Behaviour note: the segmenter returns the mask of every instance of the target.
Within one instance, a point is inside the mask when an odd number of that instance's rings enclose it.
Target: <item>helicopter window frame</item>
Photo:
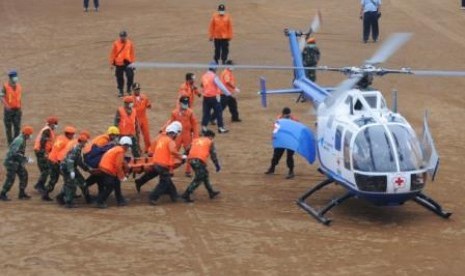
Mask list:
[[[344,166],[347,170],[351,170],[351,155],[350,157],[351,149],[351,143],[352,137],[353,135],[351,131],[347,130],[346,130],[344,134],[343,152],[344,162]]]
[[[335,133],[335,148],[337,151],[341,151],[341,146],[343,130],[342,126],[337,126]]]
[[[379,96],[377,94],[373,94],[369,93],[371,94],[364,94],[363,96],[368,105],[371,109],[375,109],[378,108],[378,100]]]
[[[417,137],[413,130],[401,124],[390,124],[387,126],[391,135],[395,146],[399,164],[399,168],[401,172],[409,171],[413,171],[423,169],[424,165],[424,158],[423,153],[420,142]]]

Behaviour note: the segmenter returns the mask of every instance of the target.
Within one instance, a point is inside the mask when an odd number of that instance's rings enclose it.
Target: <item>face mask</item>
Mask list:
[[[181,108],[183,109],[187,109],[188,108],[188,104],[181,103]]]
[[[134,105],[133,103],[129,103],[128,106],[128,107],[132,109]]]
[[[225,11],[220,11],[218,12],[220,15],[224,15],[225,13]]]
[[[16,76],[17,77],[12,77],[11,80],[13,83],[17,83],[19,80],[20,79]]]

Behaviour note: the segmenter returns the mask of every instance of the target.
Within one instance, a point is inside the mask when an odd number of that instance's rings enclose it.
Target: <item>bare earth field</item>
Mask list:
[[[131,179],[123,184],[124,194],[131,201],[127,207],[118,208],[110,197],[110,208],[103,210],[85,206],[79,198],[80,208],[69,210],[42,201],[32,187],[38,175],[36,164],[29,165],[29,193],[34,197],[27,202],[17,200],[17,182],[9,195],[13,200],[0,206],[0,275],[156,275],[462,275],[465,268],[465,228],[463,163],[465,152],[464,95],[465,79],[390,76],[375,81],[389,102],[392,88],[399,89],[399,110],[420,130],[424,109],[430,110],[430,124],[441,158],[441,167],[436,182],[428,185],[425,192],[455,214],[448,220],[444,220],[412,202],[399,207],[379,208],[353,198],[328,214],[334,221],[330,228],[319,224],[295,205],[294,200],[323,177],[316,172],[317,165],[310,166],[300,157],[296,158],[296,178],[285,181],[286,167],[283,159],[275,176],[265,176],[272,152],[270,141],[273,120],[284,106],[289,106],[302,121],[312,125],[315,119],[309,104],[296,104],[293,96],[271,97],[268,109],[262,109],[257,93],[259,75],[267,78],[269,88],[287,88],[292,80],[292,72],[235,71],[242,92],[238,100],[243,123],[231,124],[229,114],[225,113],[226,122],[231,132],[216,139],[223,170],[218,174],[212,173],[212,182],[223,194],[211,202],[202,186],[196,191],[194,204],[172,203],[165,197],[159,206],[148,206],[147,197],[155,182],[146,185],[138,196]],[[59,116],[61,129],[69,123],[98,135],[111,124],[120,101],[116,96],[115,80],[108,66],[108,56],[112,42],[123,28],[135,42],[137,61],[209,62],[213,51],[207,36],[208,22],[219,1],[102,0],[100,12],[82,13],[81,1],[57,0],[0,0],[0,69],[2,82],[9,68],[18,68],[24,91],[24,121],[39,131],[46,116],[53,114]],[[234,21],[235,37],[231,43],[231,58],[240,64],[287,65],[291,63],[287,40],[282,32],[285,27],[306,28],[318,7],[322,11],[324,23],[317,38],[322,54],[321,65],[340,66],[359,65],[373,53],[380,44],[362,44],[358,1],[241,0],[224,2]],[[421,69],[465,70],[465,13],[459,9],[459,0],[384,0],[381,22],[381,42],[392,32],[413,32],[413,39],[383,65],[396,68],[404,66]],[[168,117],[186,70],[137,70],[136,79],[155,104],[149,115],[153,137]],[[339,187],[333,187],[315,197],[314,203],[318,205],[345,192]],[[344,78],[338,74],[320,73],[317,80],[325,85],[335,85]],[[179,170],[174,180],[179,190],[184,190],[189,181]],[[6,152],[5,134],[0,132],[0,154],[2,162]],[[201,101],[197,100],[195,109],[200,118]],[[2,166],[0,180],[6,175]],[[33,155],[31,143],[27,150]],[[197,71],[198,80],[203,71]]]

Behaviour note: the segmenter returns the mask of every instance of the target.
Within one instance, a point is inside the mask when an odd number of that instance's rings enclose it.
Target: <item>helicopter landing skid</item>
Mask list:
[[[334,207],[340,204],[346,200],[354,196],[355,195],[349,192],[342,196],[336,199],[331,200],[328,204],[319,210],[314,208],[305,202],[307,198],[308,198],[314,193],[324,187],[335,182],[333,179],[326,179],[308,191],[296,201],[298,205],[317,220],[323,224],[327,226],[331,223],[331,220],[325,217],[324,214]]]
[[[443,218],[449,218],[452,214],[451,212],[447,212],[443,211],[441,206],[435,201],[431,198],[422,193],[420,193],[412,200],[429,210],[433,212],[439,216]]]

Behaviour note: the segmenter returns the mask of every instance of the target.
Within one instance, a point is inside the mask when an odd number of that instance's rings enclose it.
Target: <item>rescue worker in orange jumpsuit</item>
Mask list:
[[[192,73],[186,73],[185,78],[186,81],[182,84],[181,85],[178,91],[178,98],[176,103],[177,107],[179,104],[179,100],[183,97],[188,97],[189,99],[189,106],[192,110],[194,107],[194,102],[195,96],[201,97],[201,93],[199,92],[197,87],[195,85],[195,75]]]
[[[123,196],[121,190],[121,181],[127,180],[126,173],[128,169],[127,164],[124,158],[126,152],[132,145],[132,138],[124,135],[120,140],[118,145],[106,152],[103,156],[99,164],[99,168],[102,173],[100,180],[102,189],[99,193],[97,200],[97,208],[107,208],[106,201],[111,192],[114,190],[117,203],[118,206],[123,206],[127,204],[127,200]]]
[[[151,161],[153,162],[154,154],[158,144],[158,142],[161,138],[166,136],[166,130],[168,126],[172,129],[171,130],[175,129],[177,131],[176,135],[180,135],[182,131],[182,124],[178,121],[174,121],[169,124],[166,128],[160,131],[156,138],[152,141],[151,146],[148,153],[148,156],[151,157]],[[145,172],[141,177],[135,180],[136,189],[139,194],[140,190],[143,185],[152,179],[157,177],[159,174],[158,170],[157,170],[155,165],[151,165],[144,168],[144,172]],[[170,168],[170,174],[173,169],[174,168]]]
[[[171,116],[163,128],[163,129],[171,123],[175,121],[180,122],[182,126],[182,130],[181,134],[177,136],[176,140],[176,145],[178,152],[182,146],[186,155],[188,155],[192,140],[199,137],[198,123],[194,113],[191,108],[189,108],[189,97],[182,97],[179,102],[179,106],[171,112]],[[191,169],[189,165],[186,165],[185,174],[187,177],[191,177]]]
[[[230,96],[222,94],[221,97],[221,104],[223,112],[227,106],[231,115],[231,122],[241,122],[241,119],[239,117],[237,102],[236,98],[236,94],[240,92],[240,89],[236,86],[236,82],[235,77],[232,72],[233,68],[232,67],[233,63],[232,60],[227,60],[226,63],[227,67],[220,73],[220,78],[222,82],[231,94]]]
[[[218,12],[213,14],[209,25],[209,40],[214,42],[214,59],[217,65],[220,57],[223,65],[225,62],[228,58],[229,50],[229,43],[233,36],[232,20],[230,15],[225,13],[225,5],[221,4],[218,7]]]
[[[52,148],[53,144],[55,140],[55,130],[58,124],[58,118],[51,116],[46,119],[46,124],[41,130],[37,136],[35,140],[34,146],[34,150],[37,160],[38,167],[40,172],[40,175],[38,180],[34,187],[38,192],[42,194],[45,190],[45,184],[50,173],[50,165],[48,160],[48,156]]]
[[[150,130],[146,110],[152,107],[151,103],[147,96],[141,92],[140,83],[134,83],[132,87],[134,92],[133,98],[134,108],[136,112],[136,118],[138,123],[139,129],[141,132],[143,137],[145,148],[144,152],[147,152],[150,146],[151,139],[150,136]]]
[[[275,168],[278,164],[285,150],[286,152],[287,150],[287,157],[286,161],[289,171],[286,177],[286,179],[290,179],[294,178],[294,161],[293,157],[294,155],[294,151],[288,149],[282,148],[274,148],[273,156],[271,160],[271,164],[269,168],[265,173],[266,175],[274,174],[275,170]],[[298,119],[291,114],[291,109],[288,107],[284,107],[281,114],[279,115],[278,115],[277,119],[281,119],[283,118],[298,121]]]
[[[212,109],[214,114],[218,125],[218,133],[226,133],[230,130],[225,129],[223,120],[220,100],[222,91],[226,95],[231,95],[227,89],[216,74],[216,64],[212,62],[209,69],[202,77],[202,81],[201,86],[203,89],[203,112],[201,126],[202,124],[202,130],[204,133],[207,129],[207,125],[211,120]]]
[[[73,126],[67,126],[64,130],[64,134],[57,136],[50,152],[48,156],[50,167],[50,178],[48,183],[45,188],[45,190],[42,194],[42,200],[49,201],[53,200],[48,196],[54,190],[55,186],[58,181],[60,174],[60,161],[64,159],[68,143],[73,140],[76,130]]]
[[[22,106],[21,102],[22,92],[22,86],[18,82],[19,80],[17,71],[12,70],[8,73],[9,81],[4,83],[1,91],[0,96],[2,102],[4,106],[4,116],[3,120],[4,122],[7,140],[8,145],[10,145],[14,138],[20,134],[21,121],[22,115]]]
[[[221,167],[217,158],[215,147],[213,141],[215,134],[212,130],[207,130],[203,135],[203,137],[200,137],[193,140],[191,149],[188,156],[188,161],[194,170],[195,174],[195,177],[181,197],[187,202],[193,202],[190,196],[201,183],[203,182],[209,194],[210,199],[214,198],[221,193],[213,189],[209,179],[209,173],[207,169],[207,163],[210,156],[214,164],[217,172],[221,171]]]
[[[132,146],[131,150],[132,150],[133,157],[140,157],[140,150],[138,140],[138,124],[137,119],[136,112],[133,107],[134,105],[134,98],[131,96],[127,96],[123,98],[124,106],[118,108],[115,117],[114,122],[114,126],[118,127],[120,132],[120,136],[127,136],[131,138],[132,142]]]
[[[135,53],[134,46],[131,40],[127,39],[127,32],[122,30],[119,34],[119,39],[113,42],[112,49],[109,58],[112,71],[115,66],[115,75],[117,82],[118,96],[123,98],[124,94],[123,91],[125,82],[124,78],[124,74],[126,74],[127,84],[127,92],[130,96],[134,78],[134,69],[128,66],[135,61]]]
[[[87,143],[83,150],[84,162],[86,166],[90,168],[90,173],[91,173],[85,181],[87,188],[98,182],[99,178],[98,165],[104,153],[113,147],[117,145],[119,140],[120,134],[118,127],[110,126],[105,134],[102,134],[96,137],[89,143]],[[101,188],[99,185],[99,191]]]

